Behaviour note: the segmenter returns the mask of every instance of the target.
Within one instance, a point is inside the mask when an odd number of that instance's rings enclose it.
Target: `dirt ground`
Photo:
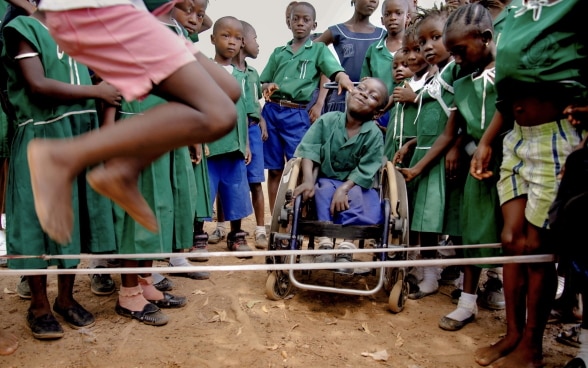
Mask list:
[[[265,295],[266,271],[227,272],[217,271],[212,273],[209,280],[199,281],[168,275],[175,284],[173,293],[188,296],[189,303],[185,308],[164,310],[171,317],[169,323],[162,327],[147,326],[120,316],[114,310],[117,294],[99,297],[91,294],[89,276],[79,275],[76,280],[75,297],[96,316],[97,324],[90,329],[73,330],[63,322],[65,337],[54,341],[35,340],[26,326],[25,315],[29,303],[15,294],[18,276],[0,277],[0,327],[18,336],[21,346],[12,356],[0,357],[0,367],[61,367],[65,368],[96,367],[329,367],[460,368],[479,367],[473,360],[473,351],[498,340],[505,332],[505,312],[480,309],[477,320],[456,332],[443,331],[438,326],[438,319],[454,309],[450,296],[453,286],[442,286],[439,293],[417,301],[408,300],[402,313],[393,314],[388,309],[388,297],[384,291],[369,297],[326,293],[295,289],[284,301],[269,301]],[[544,341],[546,366],[550,368],[562,367],[575,355],[575,349],[555,342],[554,337],[563,328],[571,325],[552,324],[547,329]],[[212,258],[207,264],[264,264],[264,256],[246,260],[233,257]],[[361,287],[373,276],[350,278],[333,274],[329,271],[317,271],[329,273],[326,279]],[[56,276],[49,276],[49,300],[56,296]],[[252,216],[244,220],[244,229],[253,235],[255,223]],[[210,246],[210,251],[226,251],[226,242]],[[112,275],[119,286],[120,275]],[[206,230],[212,230],[212,224],[207,224]]]

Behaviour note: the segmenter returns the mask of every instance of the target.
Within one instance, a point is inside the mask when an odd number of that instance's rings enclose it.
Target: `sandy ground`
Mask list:
[[[97,324],[89,329],[74,330],[64,324],[65,335],[61,340],[41,341],[34,339],[26,326],[25,315],[29,303],[14,293],[18,276],[0,277],[0,327],[18,336],[21,346],[12,356],[0,357],[0,367],[168,367],[330,367],[461,368],[478,367],[473,358],[473,351],[498,340],[505,332],[505,312],[480,309],[477,320],[456,332],[443,331],[438,326],[438,319],[454,309],[450,296],[453,286],[442,286],[439,293],[417,301],[408,300],[403,311],[394,315],[388,309],[388,297],[384,291],[372,296],[343,295],[295,289],[285,300],[271,301],[265,297],[266,271],[213,272],[209,280],[197,281],[170,275],[175,285],[173,293],[188,296],[189,303],[185,308],[165,311],[171,318],[168,325],[161,327],[148,326],[117,315],[114,310],[117,294],[99,297],[91,294],[89,276],[79,275],[76,280],[75,297],[96,316]],[[562,367],[575,353],[575,349],[555,342],[554,337],[565,325],[553,324],[548,327],[544,341],[546,367]],[[347,277],[335,275],[329,271],[316,271],[310,277],[321,276],[328,280],[361,288],[374,277]],[[228,257],[211,259],[207,264],[264,264],[264,256],[246,260]],[[56,276],[49,276],[49,299],[53,300],[56,294]],[[251,216],[244,221],[244,229],[253,235],[255,222]],[[210,246],[211,251],[226,251],[226,242]],[[120,275],[112,275],[119,286]],[[213,225],[208,223],[206,229],[211,230]]]

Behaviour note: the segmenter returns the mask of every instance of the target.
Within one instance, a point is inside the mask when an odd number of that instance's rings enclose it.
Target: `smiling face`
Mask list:
[[[443,29],[445,21],[444,17],[432,16],[421,21],[418,27],[417,31],[419,43],[424,59],[431,65],[436,65],[444,62],[449,59],[450,55],[443,43]]]
[[[294,39],[301,40],[308,38],[312,30],[316,28],[315,16],[315,12],[313,8],[303,3],[299,3],[293,7],[291,14],[290,21],[290,26]]]
[[[216,55],[226,60],[234,58],[241,49],[243,37],[243,27],[240,21],[232,17],[225,17],[220,19],[215,23],[211,37],[211,41],[215,48]]]
[[[374,78],[365,78],[351,91],[348,93],[346,102],[348,111],[352,116],[357,117],[368,118],[365,120],[370,120],[378,113],[383,109],[388,99],[388,95],[386,85],[381,80]]]
[[[381,19],[383,27],[385,26],[389,34],[393,35],[404,31],[406,25],[408,21],[408,5],[407,0],[388,0],[383,3],[382,15]]]

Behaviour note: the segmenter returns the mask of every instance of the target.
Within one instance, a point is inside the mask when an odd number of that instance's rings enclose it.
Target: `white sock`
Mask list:
[[[152,273],[153,283],[156,284],[162,281],[165,277],[162,275],[158,273]]]
[[[458,304],[457,308],[452,312],[445,317],[458,321],[463,321],[471,316],[476,313],[476,308],[475,308],[477,296],[476,294],[469,294],[462,291]]]
[[[220,230],[221,233],[225,233],[226,235],[227,224],[226,220],[225,222],[217,222],[217,224],[216,229]]]
[[[187,266],[188,267],[192,266],[187,260],[186,258],[180,257],[171,257],[170,260],[170,265],[174,267],[183,267]]]
[[[261,225],[263,226],[256,226],[255,233],[254,231],[255,236],[262,235],[260,234],[266,235],[266,233],[265,226]]]
[[[424,277],[422,281],[418,284],[419,288],[419,291],[426,293],[430,293],[436,291],[439,287],[438,283],[439,275],[439,268],[436,266],[432,266],[428,267],[424,267],[423,270]]]
[[[588,329],[581,328],[580,333],[579,340],[581,344],[576,357],[580,358],[585,362],[583,363],[588,363]]]

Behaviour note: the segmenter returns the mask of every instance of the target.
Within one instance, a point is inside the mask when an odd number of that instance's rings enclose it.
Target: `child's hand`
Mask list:
[[[567,119],[572,125],[577,126],[581,125],[582,123],[586,124],[588,121],[588,106],[579,106],[569,105],[564,109],[563,114],[567,115]]]
[[[445,157],[445,165],[446,177],[450,180],[454,180],[458,178],[460,165],[461,161],[461,151],[458,146],[454,145],[454,146],[450,148]]]
[[[490,146],[479,144],[477,148],[472,157],[470,165],[470,174],[475,178],[479,180],[483,180],[489,178],[493,175],[493,172],[488,170],[488,165],[490,161],[492,154],[492,149]]]
[[[339,187],[334,193],[330,208],[330,212],[333,217],[337,212],[341,212],[349,209],[348,196],[348,192],[343,188]]]
[[[271,96],[275,91],[279,90],[279,86],[275,83],[268,83],[267,88],[264,88],[262,94],[265,100],[265,101],[269,101],[271,97]]]
[[[403,87],[399,86],[394,89],[393,94],[393,99],[395,102],[406,103],[414,103],[414,102],[417,97],[416,93],[414,93],[414,92],[408,83],[404,83]]]
[[[341,95],[344,91],[344,90],[348,91],[352,91],[355,87],[354,83],[351,80],[347,74],[343,72],[341,72],[336,75],[335,80],[338,84],[339,85],[338,90],[338,94]]]
[[[262,117],[261,117],[259,122],[259,126],[261,131],[261,137],[262,141],[266,141],[268,137],[267,125],[265,119]]]
[[[192,163],[196,165],[200,164],[202,160],[202,144],[196,144],[189,146],[191,159]]]
[[[409,182],[421,174],[421,173],[414,168],[397,168],[397,169],[404,177],[406,182]]]
[[[408,145],[405,144],[397,151],[393,157],[392,162],[394,165],[403,164],[405,157],[409,154],[409,150]]]
[[[246,146],[245,159],[245,164],[248,165],[251,161],[252,157],[250,147],[248,142]]]
[[[294,189],[294,193],[293,194],[295,199],[298,195],[302,195],[302,200],[305,201],[309,199],[310,198],[314,197],[315,187],[313,183],[305,182],[303,182],[298,186]]]
[[[311,124],[315,122],[321,115],[322,109],[323,106],[319,104],[314,104],[309,111],[309,117]]]
[[[115,106],[119,106],[122,99],[122,95],[120,93],[115,87],[108,83],[103,81],[97,85],[99,98],[111,105]]]

